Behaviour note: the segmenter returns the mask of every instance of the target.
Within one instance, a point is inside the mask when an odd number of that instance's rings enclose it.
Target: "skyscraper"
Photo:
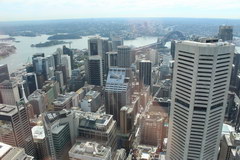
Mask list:
[[[8,68],[7,64],[3,64],[5,65],[0,65],[0,83],[4,81],[5,80],[10,80]]]
[[[90,56],[88,60],[88,65],[87,63],[88,71],[88,83],[92,85],[96,85],[101,86],[103,85],[103,65],[102,58],[99,56]]]
[[[233,39],[233,26],[229,26],[223,25],[224,26],[219,26],[219,29],[218,38],[222,39],[224,41],[232,41]]]
[[[118,63],[117,61],[118,67],[120,67],[129,68],[131,65],[131,61],[132,63],[131,58],[131,48],[127,46],[119,46],[117,47],[118,49]]]
[[[29,91],[29,94],[31,94],[36,90],[38,89],[38,84],[36,74],[32,72],[33,73],[25,73],[27,74],[23,75],[23,79],[26,80]]]
[[[102,56],[103,52],[103,39],[101,37],[97,36],[98,37],[93,37],[88,40],[88,46],[89,52],[89,56],[93,56],[98,55]]]
[[[1,83],[0,84],[0,89],[1,99],[3,104],[15,105],[20,99],[19,90],[18,85],[16,81],[15,81],[6,80]]]
[[[72,74],[71,63],[70,56],[66,55],[61,55],[61,64],[65,66],[66,66],[66,74],[68,78],[70,78]]]
[[[106,84],[105,93],[105,101],[106,113],[108,114],[112,114],[115,121],[116,120],[117,122],[118,127],[120,124],[120,111],[123,106],[130,104],[130,94],[129,79],[130,78],[126,77],[127,72],[125,68],[111,68],[109,71],[107,80]]]
[[[218,154],[220,138],[221,138],[221,132],[227,100],[227,96],[231,73],[232,64],[234,53],[234,45],[222,42],[210,43],[205,43],[186,41],[176,42],[176,52],[173,78],[172,99],[169,126],[168,140],[167,155],[167,159],[171,160],[174,159],[180,159],[184,160],[189,159],[211,159],[216,160]]]
[[[35,153],[33,143],[33,139],[30,127],[29,119],[28,118],[27,111],[25,107],[21,105],[19,106],[12,105],[0,104],[0,141],[2,142],[10,145],[24,148],[27,154],[33,156],[34,156]]]
[[[151,80],[152,82],[152,65],[151,61],[147,60],[141,60],[139,63],[139,82],[145,85],[149,85],[150,86],[152,85]]]

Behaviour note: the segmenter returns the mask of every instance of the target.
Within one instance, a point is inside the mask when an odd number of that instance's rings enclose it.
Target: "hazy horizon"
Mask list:
[[[56,1],[42,0],[0,0],[0,21],[21,21],[44,20],[78,19],[95,18],[201,18],[240,19],[240,2],[237,0],[231,0],[227,1],[223,0],[197,0],[193,1],[185,0],[177,0],[167,1],[151,0],[145,1],[147,0],[121,0],[117,1],[107,0],[94,0],[90,1],[86,0],[60,0]]]

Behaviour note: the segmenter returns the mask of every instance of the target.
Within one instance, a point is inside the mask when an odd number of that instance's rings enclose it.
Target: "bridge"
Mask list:
[[[186,39],[182,32],[178,31],[174,31],[170,32],[164,36],[160,38],[159,37],[156,43],[149,44],[144,46],[134,48],[133,50],[135,51],[139,51],[145,49],[151,48],[155,49],[159,47],[164,47],[168,41],[175,40],[184,40]]]

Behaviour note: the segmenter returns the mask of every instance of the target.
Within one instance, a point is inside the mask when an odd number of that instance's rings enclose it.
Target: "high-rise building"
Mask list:
[[[127,46],[120,46],[116,47],[118,48],[118,56],[117,61],[118,59],[117,63],[118,67],[129,68],[131,65],[131,61],[132,63],[131,58],[131,48]]]
[[[3,104],[16,105],[16,102],[20,101],[20,98],[18,85],[16,81],[15,81],[6,80],[1,83],[0,84],[0,90],[1,100]]]
[[[70,56],[71,68],[72,70],[74,68],[74,64],[73,51],[69,48],[67,48],[64,44],[63,49],[63,54],[66,55]]]
[[[53,55],[54,59],[55,68],[57,68],[61,63],[61,53],[57,52],[56,51]]]
[[[116,121],[114,120],[112,115],[106,114],[89,112],[75,111],[75,116],[77,120],[76,119],[75,128],[76,128],[78,132],[78,136],[77,141],[82,141],[87,140],[96,141],[101,144],[108,146],[114,151],[116,148],[116,129],[117,131],[116,125]],[[92,127],[95,126],[97,127]]]
[[[151,86],[152,84],[152,65],[151,61],[147,60],[141,60],[139,63],[139,82],[145,85],[147,85]]]
[[[24,81],[25,80],[29,90],[29,94],[31,94],[36,90],[38,89],[38,85],[37,78],[36,74],[32,72],[33,73],[27,73],[24,75],[23,76]]]
[[[43,91],[39,90],[34,91],[31,95],[28,96],[28,100],[30,104],[31,104],[33,108],[34,114],[38,116],[40,114],[46,111],[47,104],[46,101],[46,95]]]
[[[49,150],[50,155],[52,160],[63,160],[68,159],[68,151],[70,150],[71,146],[75,141],[75,130],[73,122],[74,120],[74,115],[72,111],[62,110],[63,111],[55,112],[51,112],[43,113],[43,121],[45,133],[48,138]]]
[[[224,134],[220,145],[220,152],[218,160],[229,160],[230,158],[231,151],[232,149],[236,149],[237,146],[240,146],[240,133],[232,132],[231,131],[230,135],[228,134]]]
[[[97,55],[102,56],[103,54],[103,39],[101,37],[97,36],[98,37],[91,37],[88,41],[89,56],[95,56]]]
[[[121,46],[123,45],[123,38],[119,37],[113,37],[111,38],[112,42],[112,51],[116,51],[119,49],[116,47]]]
[[[103,85],[103,65],[102,58],[99,56],[90,56],[88,60],[88,65],[87,63],[88,69],[88,83],[92,85],[96,85],[101,86]]]
[[[30,127],[30,124],[26,109],[23,105],[17,106],[12,105],[0,104],[0,141],[2,142],[10,145],[24,148],[27,154],[32,156],[36,155],[35,154],[33,143],[33,139]]]
[[[36,153],[36,157],[34,158],[39,159],[48,159],[50,158],[49,151],[48,138],[45,134],[44,127],[42,126],[34,126],[31,130],[32,132],[34,144],[35,149],[36,147],[37,152]]]
[[[168,136],[167,159],[171,160],[174,159],[211,159],[216,160],[218,153],[222,127],[227,100],[227,95],[229,87],[234,51],[234,45],[224,42],[207,43],[201,42],[182,41],[176,43],[176,50],[172,90],[172,99],[170,115]]]
[[[34,71],[35,71],[37,75],[43,75],[44,80],[47,80],[49,77],[49,72],[48,59],[44,57],[36,57],[34,58],[33,59],[33,65]]]
[[[62,71],[55,71],[56,82],[57,81],[58,81],[60,89],[60,93],[64,93],[63,92],[65,88],[64,82],[63,73]]]
[[[223,40],[224,41],[232,41],[233,39],[233,26],[229,26],[223,25],[224,26],[219,26],[219,29],[218,38]]]
[[[65,66],[66,66],[66,74],[67,78],[70,78],[72,74],[71,65],[71,63],[70,56],[66,55],[62,55],[61,58],[61,64]]]
[[[175,57],[175,45],[176,41],[172,40],[174,41],[171,41],[171,49],[170,50],[172,58],[173,60]]]
[[[0,65],[0,83],[4,81],[5,80],[10,80],[8,68],[7,64],[3,64],[5,65]]]
[[[117,52],[108,52],[106,53],[108,58],[107,57],[108,63],[108,69],[112,67],[116,67],[117,65]]]
[[[116,120],[117,122],[118,127],[120,124],[120,111],[123,106],[130,104],[130,88],[129,79],[126,75],[126,69],[124,68],[110,68],[107,79],[105,90],[105,101],[106,113],[108,114],[112,114],[115,121]]]
[[[3,160],[32,160],[35,158],[26,154],[23,148],[18,147],[14,147],[0,142],[0,159]]]

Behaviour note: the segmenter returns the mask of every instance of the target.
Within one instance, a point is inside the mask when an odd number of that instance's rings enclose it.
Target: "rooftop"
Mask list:
[[[77,94],[75,92],[71,92],[69,93],[64,94],[66,95],[60,94],[59,94],[57,98],[53,103],[56,107],[57,106],[62,105],[68,101],[75,95]]]
[[[113,118],[112,118],[113,116],[112,115],[96,113],[91,112],[87,112],[77,111],[76,114],[77,117],[79,117],[79,127],[91,129],[102,129],[109,125],[109,124]]]
[[[71,158],[71,155],[75,157],[81,156],[92,157],[104,158],[108,156],[109,156],[110,152],[111,152],[111,148],[110,147],[106,147],[95,142],[80,142],[82,143],[77,143],[70,149],[69,154]]]
[[[12,105],[0,104],[0,115],[11,116],[16,115],[14,114],[18,113],[18,111],[17,106]],[[21,104],[19,107],[20,111],[21,110],[24,108]]]
[[[4,157],[2,156],[5,155],[12,147],[11,146],[4,143],[0,142],[0,158]]]
[[[44,139],[45,138],[45,134],[43,126],[34,126],[32,129],[33,140],[34,139]]]
[[[110,68],[108,74],[106,85],[106,86],[105,90],[110,91],[123,91],[127,90],[128,86],[128,83],[126,81],[127,77],[126,76],[126,69],[124,68]]]
[[[204,43],[193,41],[186,40],[184,41],[178,41],[177,43],[185,44],[191,46],[206,47],[211,47],[226,46],[233,46],[235,45],[227,42],[220,42],[208,43]]]

